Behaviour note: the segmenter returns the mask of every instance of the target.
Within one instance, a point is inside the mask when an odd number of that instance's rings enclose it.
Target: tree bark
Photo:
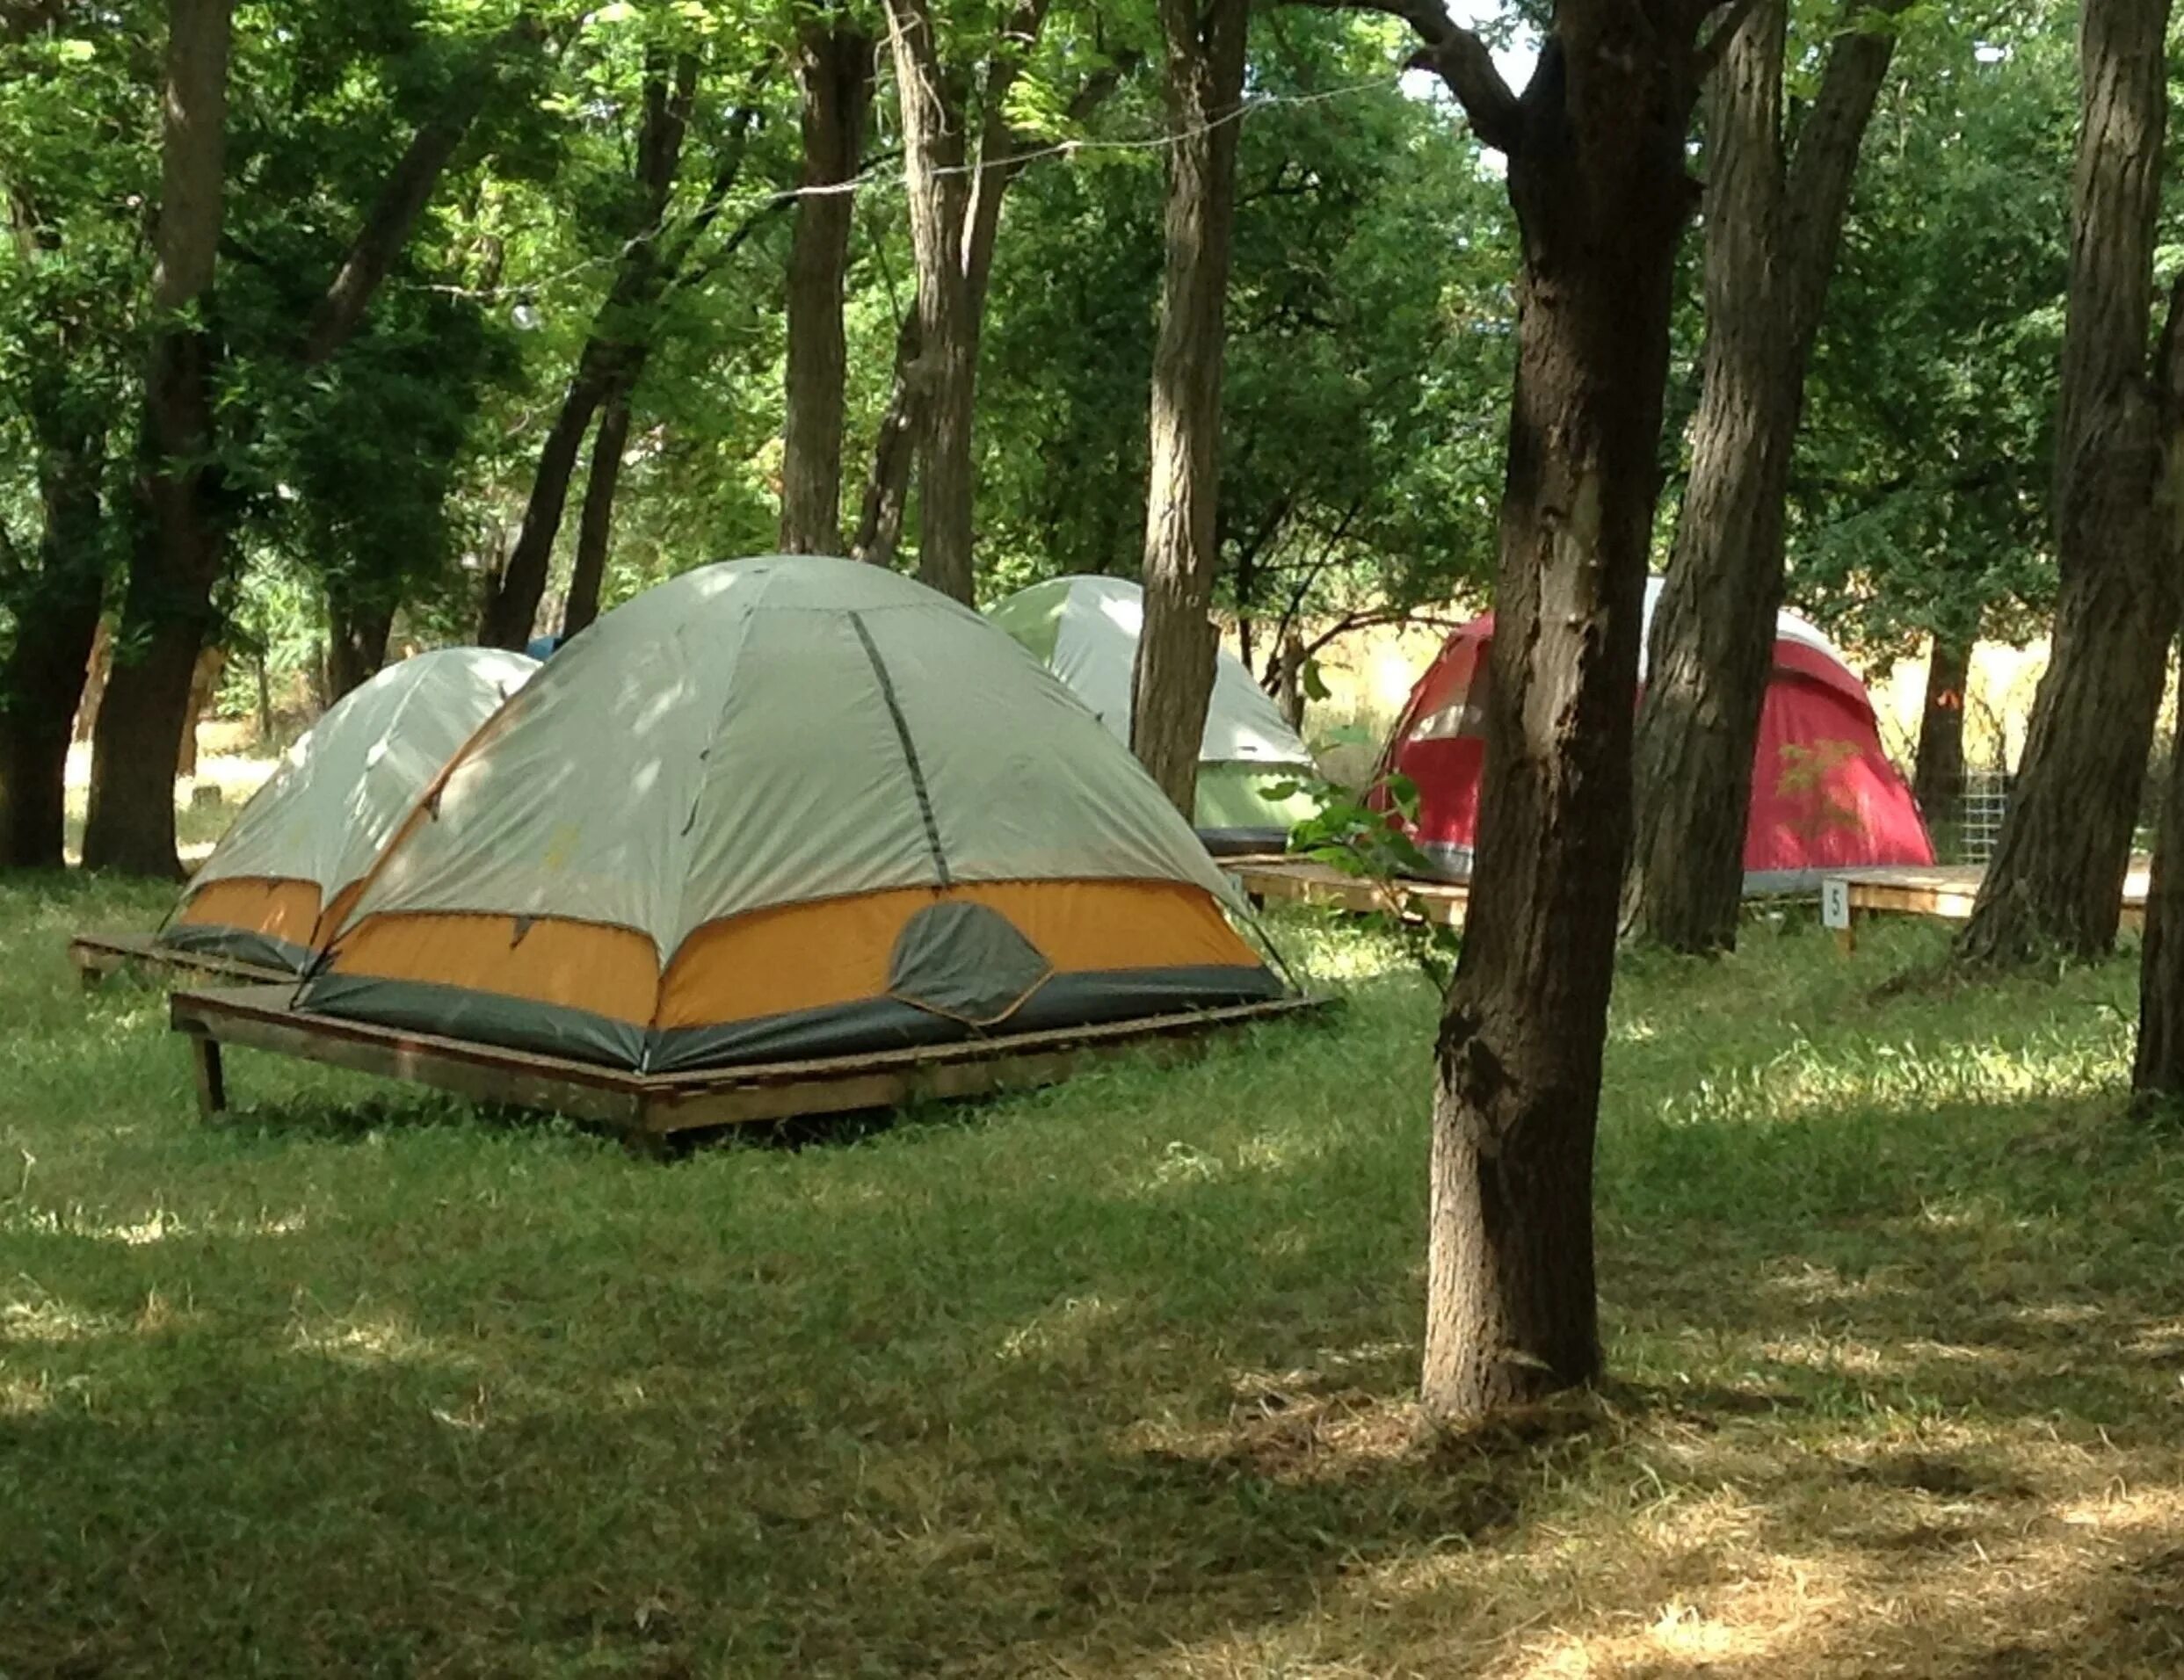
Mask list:
[[[1434,1415],[1460,1419],[1592,1379],[1600,1369],[1591,1215],[1592,1167],[1622,873],[1630,829],[1631,745],[1643,592],[1656,496],[1675,255],[1693,197],[1682,159],[1703,59],[1695,36],[1714,7],[1662,0],[1561,0],[1533,79],[1520,99],[1502,84],[1482,44],[1438,14],[1412,19],[1484,140],[1508,154],[1507,182],[1520,234],[1517,343],[1473,908],[1437,1041],[1424,1401]]]
[[[919,576],[924,582],[968,605],[974,598],[973,517],[975,489],[971,452],[976,337],[961,254],[970,196],[965,171],[968,155],[963,77],[943,62],[929,0],[886,0],[905,146],[910,217],[916,270],[919,353],[911,382],[918,387],[918,464],[921,475]]]
[[[98,626],[104,584],[101,547],[103,461],[97,435],[88,430],[41,426],[39,472],[42,526],[37,576],[13,602],[16,634],[0,676],[0,867],[57,869],[62,866],[67,759]]]
[[[2075,180],[2072,261],[2057,424],[2057,540],[2060,584],[2050,664],[2035,696],[2018,781],[1971,916],[1957,942],[1959,958],[1981,966],[2022,962],[2050,949],[2088,959],[2112,950],[2177,610],[2174,540],[2163,482],[2184,384],[2178,341],[2184,285],[2173,293],[2157,363],[2150,371],[2146,351],[2166,100],[2165,46],[2170,0],[2087,0],[2079,18],[2082,118]]]
[[[2184,1096],[2184,731],[2173,744],[2149,887],[2142,952],[2140,1011],[2132,1078],[2132,1093],[2141,1102],[2174,1102]]]
[[[477,636],[482,645],[520,651],[532,639],[538,608],[545,592],[554,546],[559,532],[576,461],[593,417],[616,376],[614,348],[596,336],[583,347],[577,366],[541,447],[517,537],[486,596]]]
[[[1964,778],[1965,700],[1975,638],[1937,634],[1932,639],[1912,783],[1913,795],[1937,844],[1957,829]]]
[[[107,675],[111,668],[112,641],[108,621],[102,616],[93,639],[88,671],[73,730],[73,742],[89,745],[93,738],[98,712],[102,702]]]
[[[1782,151],[1782,86],[1788,0],[1761,0],[1731,41],[1709,87],[1704,257],[1707,328],[1701,403],[1693,424],[1693,465],[1651,637],[1651,660],[1635,735],[1635,836],[1625,916],[1636,934],[1678,951],[1707,952],[1734,947],[1743,894],[1743,853],[1755,777],[1773,777],[1781,767],[1754,764],[1784,583],[1784,510],[1807,366],[1832,271],[1863,133],[1892,54],[1893,33],[1849,33],[1838,39],[1788,167]]]
[[[842,547],[841,487],[846,353],[842,307],[855,199],[847,192],[806,196],[798,201],[787,271],[786,400],[780,546],[784,552],[835,554]],[[801,184],[807,192],[853,180],[860,165],[874,79],[874,42],[836,17],[806,25],[799,34],[798,63],[804,159]]]
[[[922,347],[915,310],[904,317],[898,329],[889,401],[880,423],[852,553],[860,561],[891,568],[899,551],[921,418],[917,403],[917,376]]]
[[[327,659],[327,686],[330,700],[337,700],[368,681],[384,666],[395,611],[393,603],[349,601],[340,592],[330,590],[328,602],[329,639]]]
[[[227,659],[226,649],[215,645],[200,648],[192,673],[175,774],[179,778],[195,778],[199,764],[198,730],[203,716],[216,696]]]
[[[214,500],[213,374],[217,349],[203,318],[213,285],[224,188],[224,134],[233,0],[170,0],[163,117],[162,195],[155,236],[152,344],[146,387],[144,464],[139,484],[144,511],[125,597],[113,664],[98,713],[83,853],[85,865],[178,879],[172,791],[197,654],[212,618],[211,594],[224,559],[224,539]]]
[[[1194,817],[1200,747],[1214,679],[1217,633],[1208,614],[1220,560],[1217,522],[1226,293],[1234,229],[1234,181],[1249,18],[1249,0],[1161,0],[1166,104],[1171,134],[1163,292],[1150,394],[1147,518],[1143,561],[1143,616],[1133,673],[1131,749],[1186,819]]]
[[[577,552],[561,631],[564,638],[575,634],[596,619],[606,561],[611,545],[613,511],[630,425],[629,397],[627,384],[612,391],[605,401],[591,460],[584,501],[580,513]]]
[[[630,359],[651,331],[649,315],[671,275],[660,248],[660,231],[679,165],[699,71],[696,59],[686,54],[671,71],[657,53],[648,62],[638,148],[632,235],[620,254],[615,277],[583,347],[559,410],[543,442],[516,539],[498,575],[489,583],[477,636],[482,644],[519,651],[530,641],[546,588],[577,458],[595,413],[611,392],[631,376]]]

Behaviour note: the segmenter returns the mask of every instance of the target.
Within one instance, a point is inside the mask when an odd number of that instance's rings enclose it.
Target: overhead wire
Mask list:
[[[991,169],[1017,170],[1036,163],[1092,154],[1161,151],[1256,114],[1278,108],[1316,105],[1401,86],[1399,72],[1307,94],[1264,94],[1244,99],[1234,109],[1201,123],[1145,136],[1070,137],[1026,150],[1011,150],[1003,156],[944,166],[933,173],[941,177],[976,177]],[[432,284],[421,289],[468,297],[494,297],[544,292],[594,270],[617,264],[636,247],[667,232],[664,224],[631,236],[611,253],[584,258],[559,271],[521,282],[482,289]],[[772,190],[752,202],[745,215],[777,210],[804,199],[849,195],[889,187],[907,189],[911,170],[907,162],[897,167],[874,167],[842,181]]]

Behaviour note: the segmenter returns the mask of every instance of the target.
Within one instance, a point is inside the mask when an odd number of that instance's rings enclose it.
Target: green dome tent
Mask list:
[[[384,851],[299,993],[296,1011],[661,1074],[759,1061],[862,1054],[1280,1000],[1286,988],[1227,918],[1243,902],[1141,766],[1055,681],[973,612],[903,576],[845,559],[773,555],[707,566],[649,590],[572,638],[455,757]]]
[[[1213,852],[1228,855],[1282,850],[1292,826],[1315,814],[1313,800],[1302,790],[1280,798],[1271,789],[1316,772],[1309,749],[1239,660],[1223,650],[1216,655],[1215,680],[1201,743],[1194,821],[1201,838]],[[1143,618],[1143,593],[1137,583],[1114,577],[1079,575],[1054,579],[1019,591],[996,605],[987,615],[1065,684],[1116,738],[1128,744],[1133,668]]]

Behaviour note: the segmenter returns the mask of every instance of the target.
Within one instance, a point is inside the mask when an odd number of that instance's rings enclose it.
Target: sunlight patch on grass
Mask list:
[[[1005,1361],[1035,1359],[1050,1362],[1064,1357],[1080,1364],[1089,1356],[1091,1341],[1120,1315],[1116,1305],[1096,1295],[1064,1300],[1054,1308],[1041,1313],[1002,1336],[996,1356]]]
[[[15,1300],[0,1302],[0,1343],[51,1346],[92,1340],[120,1334],[126,1327],[110,1315],[72,1307],[49,1295],[34,1300]]]
[[[295,1235],[305,1228],[308,1216],[301,1210],[277,1214],[265,1212],[251,1220],[188,1220],[161,1206],[137,1219],[101,1219],[76,1204],[65,1211],[38,1208],[19,1210],[0,1220],[0,1230],[77,1239],[134,1248],[189,1237],[278,1237]]]
[[[424,1335],[397,1314],[377,1314],[295,1326],[288,1343],[294,1351],[318,1355],[344,1365],[361,1369],[388,1365],[431,1365],[459,1367],[468,1363]]]

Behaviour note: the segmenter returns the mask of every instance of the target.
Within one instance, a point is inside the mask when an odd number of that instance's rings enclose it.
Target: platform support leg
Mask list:
[[[221,1043],[207,1033],[189,1033],[200,1117],[208,1119],[226,1112],[227,1103]]]

